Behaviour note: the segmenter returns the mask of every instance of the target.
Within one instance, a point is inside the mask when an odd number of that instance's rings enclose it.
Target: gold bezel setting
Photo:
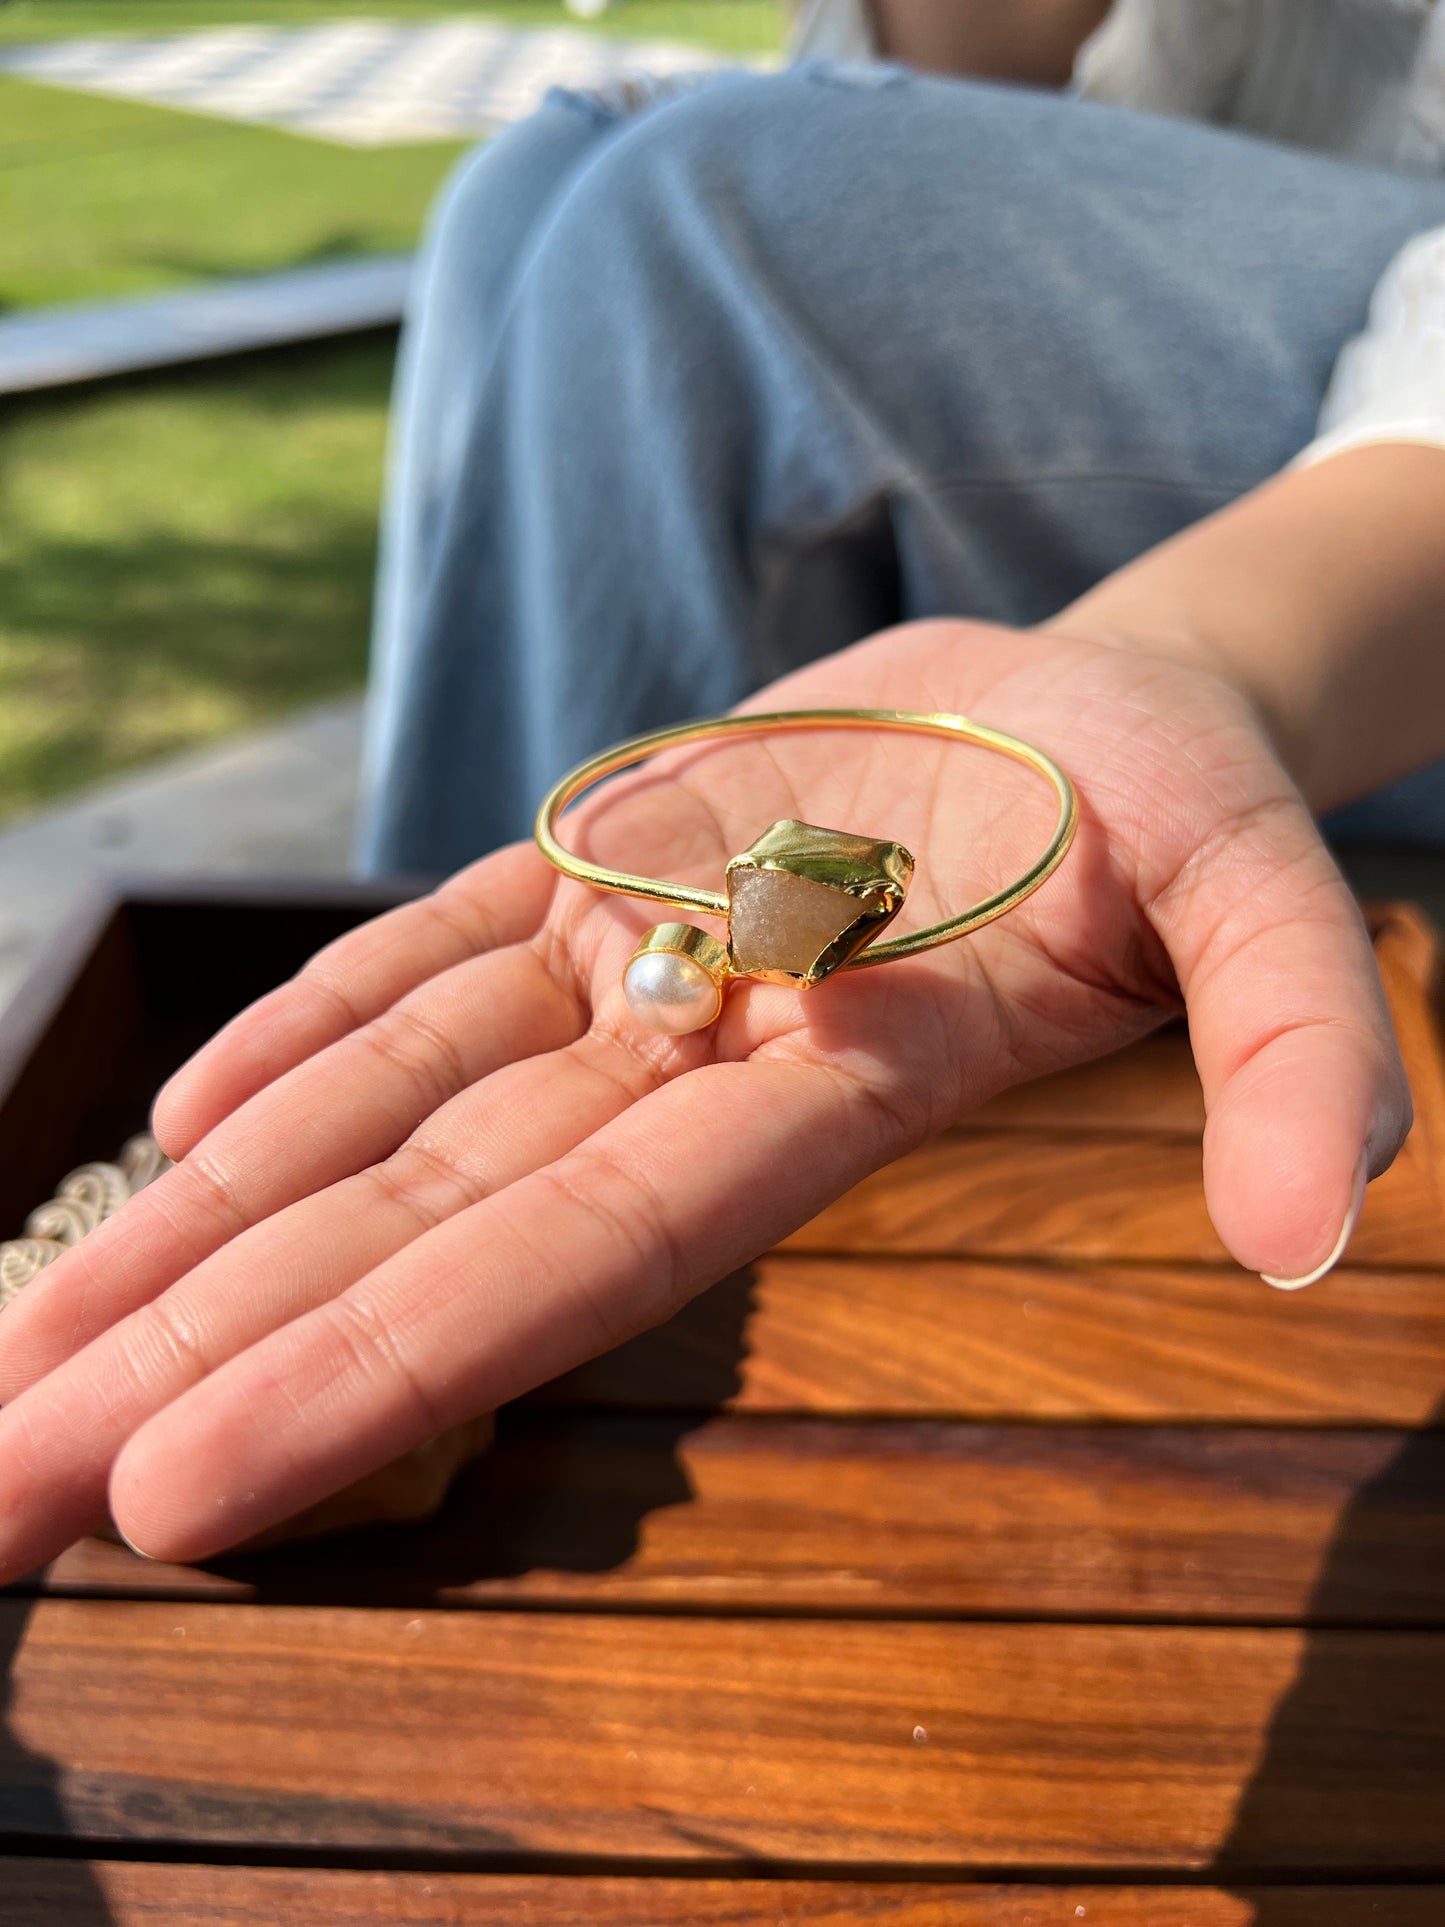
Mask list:
[[[780,819],[727,865],[729,958],[732,974],[796,988],[812,988],[849,962],[893,920],[902,908],[914,868],[913,856],[900,844],[819,828],[794,819]],[[777,899],[777,914],[749,915],[745,897]],[[816,930],[818,941],[809,942],[808,931]]]

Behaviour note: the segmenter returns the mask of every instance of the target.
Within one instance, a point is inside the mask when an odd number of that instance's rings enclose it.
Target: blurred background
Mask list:
[[[460,152],[531,108],[548,84],[775,56],[785,19],[768,0],[501,0],[0,0],[0,1003],[90,874],[98,870],[211,869],[325,873],[346,868],[390,382],[408,266],[430,199]]]

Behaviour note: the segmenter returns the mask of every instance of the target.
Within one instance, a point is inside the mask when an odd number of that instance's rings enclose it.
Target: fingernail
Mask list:
[[[112,1525],[117,1535],[128,1549],[138,1557],[149,1562],[155,1562],[155,1556],[148,1553],[129,1538],[121,1527],[112,1519]]]
[[[1356,1168],[1349,1206],[1336,1242],[1324,1260],[1314,1269],[1302,1276],[1291,1278],[1260,1274],[1265,1283],[1279,1290],[1294,1291],[1312,1285],[1327,1275],[1337,1264],[1344,1253],[1354,1232],[1362,1209],[1367,1181],[1367,1161],[1363,1152]]]

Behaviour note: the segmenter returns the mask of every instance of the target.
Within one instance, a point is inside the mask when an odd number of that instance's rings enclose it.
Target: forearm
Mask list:
[[[1078,49],[1107,13],[1110,0],[1012,0],[1005,6],[994,0],[868,0],[881,53],[926,71],[1000,79],[1041,86],[1062,86],[1069,78]]]
[[[1329,809],[1445,755],[1445,448],[1382,443],[1284,474],[1120,570],[1045,626],[1065,633],[1090,636],[1211,664],[1243,688],[1259,708],[1285,761],[1315,810]]]

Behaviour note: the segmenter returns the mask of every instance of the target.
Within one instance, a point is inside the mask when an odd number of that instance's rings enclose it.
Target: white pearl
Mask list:
[[[631,1011],[646,1027],[665,1035],[684,1035],[708,1026],[719,1014],[722,1001],[722,987],[692,958],[672,952],[652,951],[635,957],[624,972],[623,991]]]

